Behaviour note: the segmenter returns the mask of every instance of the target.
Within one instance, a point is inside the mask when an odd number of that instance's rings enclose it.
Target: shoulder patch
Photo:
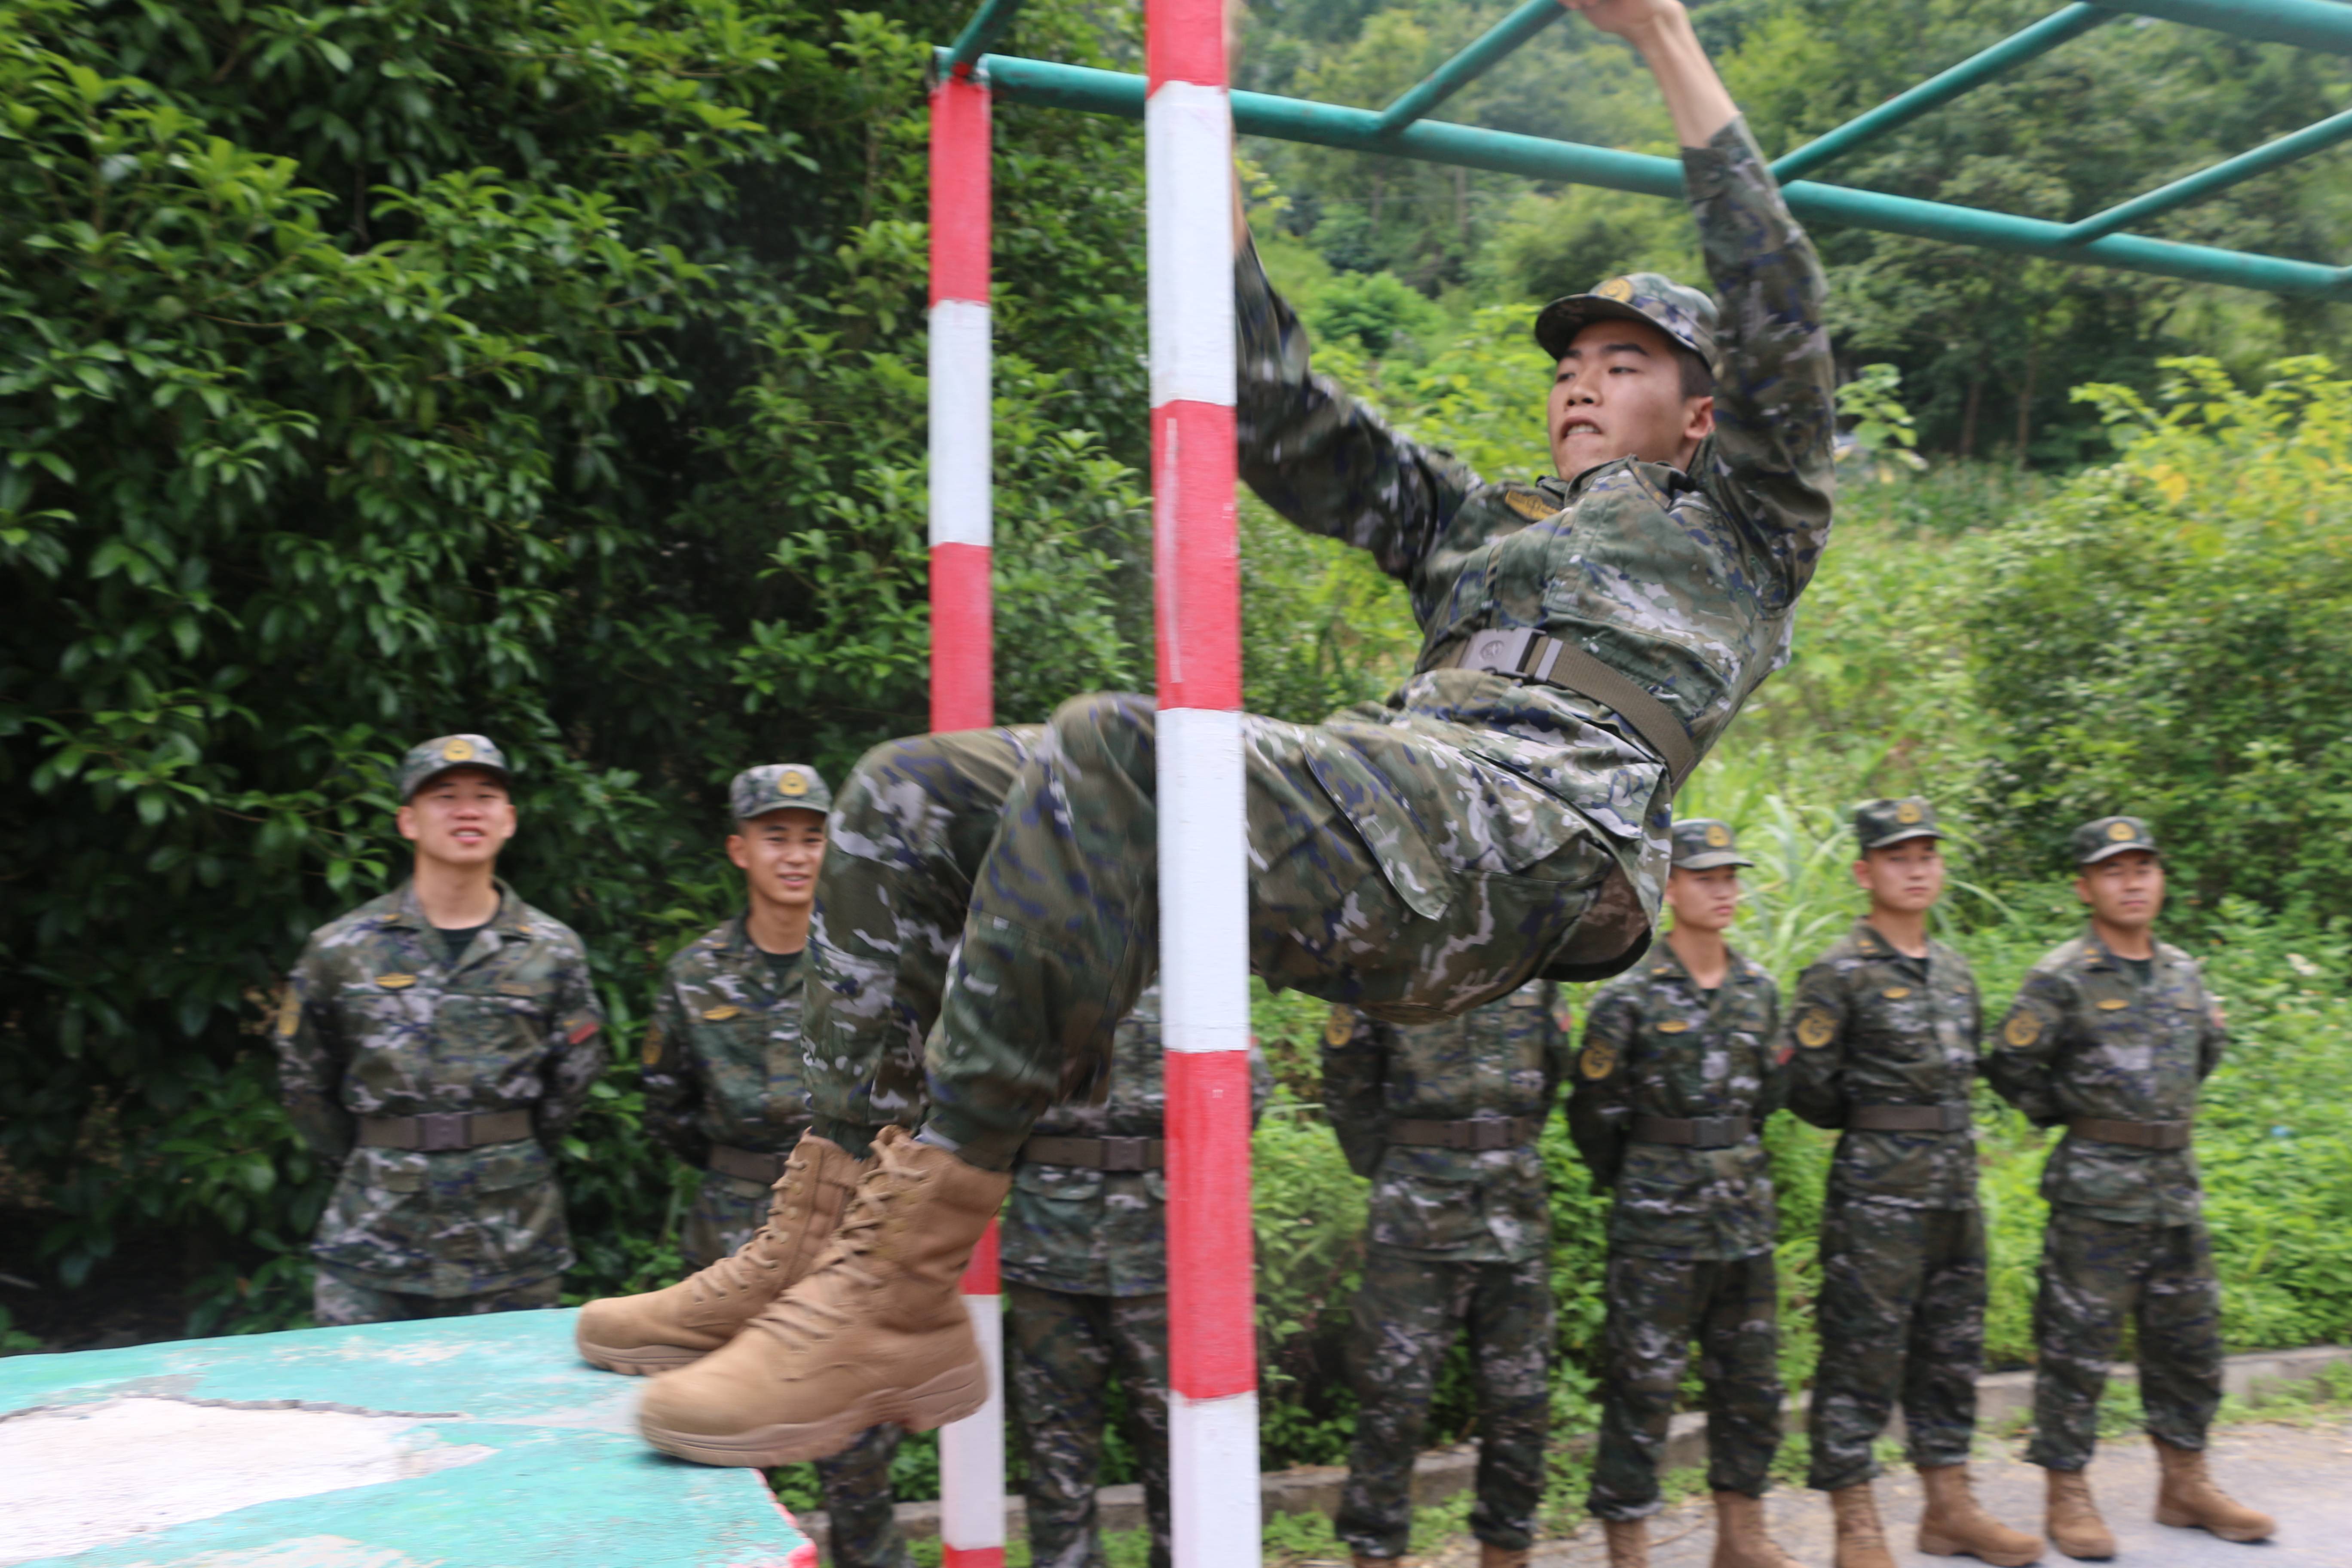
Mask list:
[[[1819,1048],[1826,1046],[1836,1037],[1836,1024],[1826,1012],[1815,1010],[1808,1013],[1799,1020],[1796,1029],[1796,1037],[1800,1044],[1810,1048]]]
[[[1515,513],[1530,521],[1545,521],[1559,512],[1539,491],[1514,487],[1505,490],[1505,503]]]
[[[1579,1068],[1584,1078],[1596,1080],[1609,1077],[1614,1070],[1617,1061],[1617,1054],[1614,1047],[1606,1043],[1597,1043],[1586,1047],[1580,1057]]]
[[[416,977],[413,973],[390,973],[373,976],[373,984],[382,988],[391,990],[399,990],[413,986]]]
[[[2013,1014],[2003,1027],[2002,1037],[2009,1046],[2021,1048],[2032,1046],[2039,1039],[2042,1032],[2041,1020],[2032,1012],[2021,1010]]]
[[[1355,1009],[1346,1004],[1334,1005],[1327,1019],[1323,1037],[1325,1044],[1335,1047],[1346,1044],[1352,1036],[1357,1015]]]
[[[665,1044],[664,1031],[659,1021],[656,1020],[649,1026],[641,1047],[641,1063],[648,1068],[659,1064]]]

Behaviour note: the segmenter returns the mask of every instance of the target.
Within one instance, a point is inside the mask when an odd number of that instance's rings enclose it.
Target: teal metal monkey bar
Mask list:
[[[1999,76],[2121,16],[2135,15],[2208,28],[2241,37],[2352,56],[2352,5],[2334,0],[2108,0],[2073,4],[1773,162],[1790,208],[1800,218],[1997,250],[2292,295],[2352,298],[2352,268],[2177,242],[2123,232],[2135,225],[2352,137],[2351,110],[2070,225],[1896,195],[1802,177]],[[1382,110],[1369,110],[1237,90],[1231,98],[1235,132],[1666,197],[1681,194],[1681,165],[1672,159],[1427,120],[1426,115],[1562,15],[1557,0],[1528,0]],[[986,0],[956,40],[936,55],[942,76],[977,75],[1003,100],[1140,120],[1146,95],[1143,77],[985,53],[1012,19],[1020,0]]]

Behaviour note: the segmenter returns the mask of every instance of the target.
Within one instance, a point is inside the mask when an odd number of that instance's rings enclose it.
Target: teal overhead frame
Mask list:
[[[1799,177],[2119,16],[2134,15],[2208,28],[2246,38],[2352,55],[2352,5],[2339,0],[2109,0],[2073,4],[1774,162],[1790,208],[1801,219],[2282,294],[2352,299],[2352,268],[2119,233],[2132,225],[2352,138],[2350,110],[2074,223],[2063,224],[1901,196]],[[1680,195],[1683,172],[1675,160],[1427,120],[1424,116],[1548,26],[1561,11],[1555,0],[1526,0],[1505,19],[1382,110],[1370,110],[1239,90],[1231,95],[1237,132],[1663,196]],[[995,95],[1007,100],[1140,120],[1146,95],[1143,77],[982,52],[1011,19],[1019,0],[987,0],[953,45],[936,53],[941,75],[982,72]]]

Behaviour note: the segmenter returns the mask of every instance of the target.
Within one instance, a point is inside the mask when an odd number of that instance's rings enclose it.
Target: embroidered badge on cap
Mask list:
[[[777,783],[778,793],[784,795],[795,797],[806,795],[810,786],[806,775],[798,768],[787,767],[780,773]]]
[[[1723,847],[1730,842],[1729,831],[1721,824],[1710,824],[1706,830],[1705,836],[1706,843],[1712,847]]]
[[[1599,286],[1594,291],[1598,297],[1616,302],[1626,302],[1633,297],[1634,289],[1630,280],[1622,276],[1610,279]]]
[[[1918,823],[1922,818],[1922,814],[1917,805],[1912,802],[1906,801],[1899,804],[1895,814],[1898,823],[1907,826]]]
[[[383,988],[392,990],[404,989],[415,984],[415,976],[410,973],[392,973],[374,976],[374,984]]]
[[[1825,1013],[1817,1011],[1809,1014],[1799,1021],[1796,1032],[1799,1043],[1812,1049],[1828,1045],[1836,1035],[1835,1022]]]
[[[2033,1014],[2020,1012],[2012,1016],[2003,1029],[2003,1038],[2011,1046],[2021,1048],[2032,1045],[2039,1037],[2042,1031],[2041,1022]]]
[[[742,1015],[742,1007],[731,1005],[724,1005],[705,1010],[701,1016],[705,1020],[716,1022],[728,1020]]]
[[[2129,823],[2121,821],[2111,823],[2106,831],[2109,840],[2120,842],[2135,837],[2135,830]]]
[[[463,737],[450,739],[444,746],[441,754],[444,761],[455,763],[468,760],[474,755],[474,748],[471,742]]]

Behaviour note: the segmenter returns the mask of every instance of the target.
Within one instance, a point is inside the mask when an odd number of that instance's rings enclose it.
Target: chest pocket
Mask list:
[[[1935,1008],[1927,987],[1904,977],[1881,974],[1873,977],[1857,999],[1854,1012],[1862,1037],[1873,1052],[1892,1060],[1913,1064],[1942,1054],[1934,1022]]]

